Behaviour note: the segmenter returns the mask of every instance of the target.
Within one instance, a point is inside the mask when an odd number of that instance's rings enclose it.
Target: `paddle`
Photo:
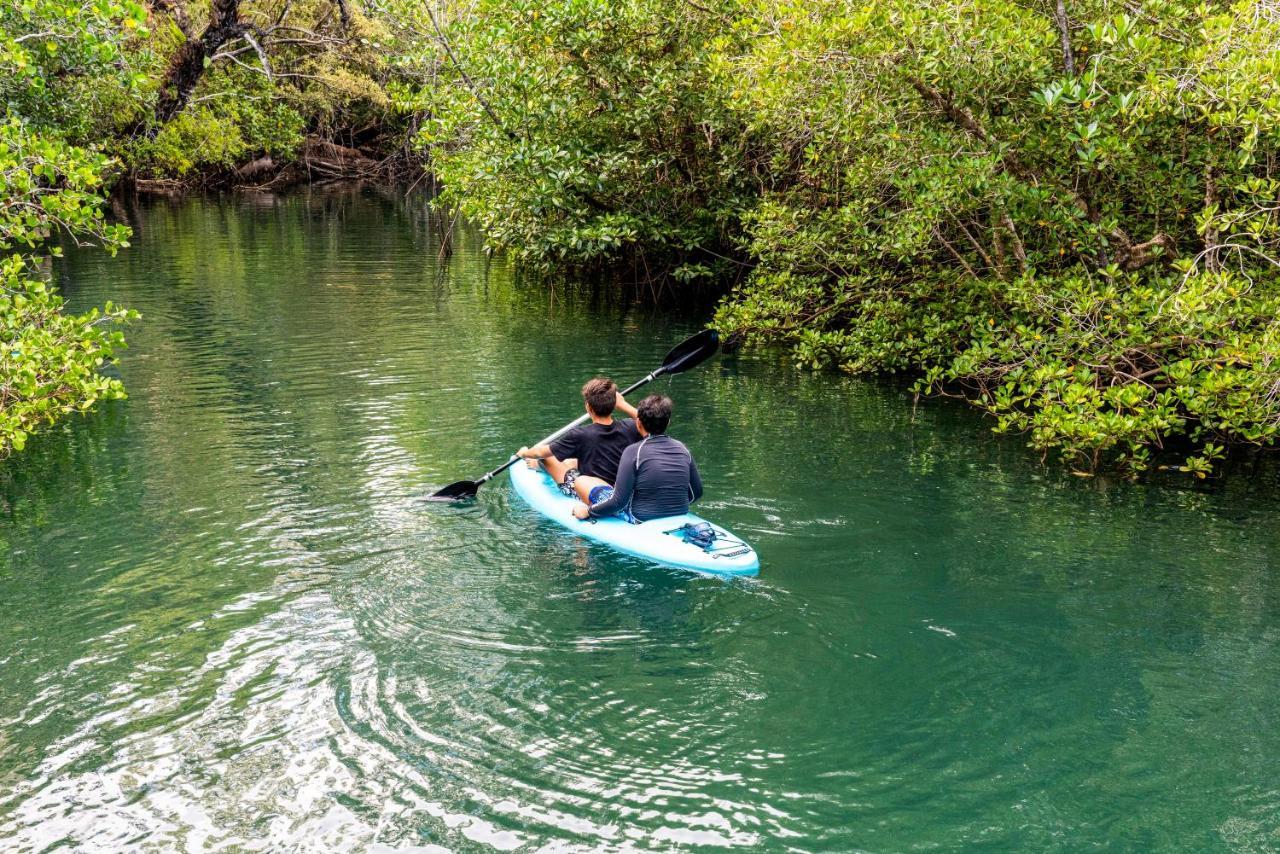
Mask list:
[[[704,330],[681,342],[667,354],[661,366],[620,393],[624,396],[660,376],[680,373],[695,367],[715,353],[719,344],[718,332],[712,330]],[[520,458],[513,454],[505,463],[474,481],[466,480],[451,483],[427,497],[431,501],[456,501],[474,498],[482,485],[517,462]],[[586,413],[530,447],[550,443],[577,426],[590,419]]]

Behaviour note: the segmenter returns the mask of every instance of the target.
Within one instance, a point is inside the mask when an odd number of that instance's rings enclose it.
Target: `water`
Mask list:
[[[113,260],[98,252],[74,252],[57,274],[75,306],[118,300],[144,312],[121,368],[132,398],[44,434],[0,478],[0,848],[296,849],[593,850],[742,847],[754,850],[1057,849],[1275,849],[1280,847],[1280,613],[1275,482],[1240,475],[1218,491],[1091,482],[1044,469],[1014,441],[993,439],[970,411],[931,401],[917,412],[895,386],[795,372],[773,353],[739,354],[661,384],[679,403],[673,431],[695,450],[709,491],[703,511],[751,539],[763,559],[759,580],[726,582],[648,566],[576,540],[528,512],[498,479],[469,507],[427,506],[421,497],[450,480],[477,475],[577,413],[576,387],[597,370],[629,382],[698,324],[636,305],[627,295],[532,287],[483,255],[473,232],[454,230],[452,257],[438,258],[442,230],[411,203],[367,191],[141,207],[134,247]]]

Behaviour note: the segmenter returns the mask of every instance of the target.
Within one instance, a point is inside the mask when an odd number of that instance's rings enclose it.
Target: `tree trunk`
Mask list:
[[[1219,201],[1217,187],[1217,174],[1215,160],[1211,157],[1205,166],[1204,175],[1205,186],[1204,207],[1206,212],[1210,212],[1203,237],[1205,266],[1208,272],[1217,272],[1221,270],[1221,265],[1218,249],[1220,233],[1214,222],[1217,215],[1216,209]]]
[[[154,120],[147,132],[152,138],[186,106],[205,69],[206,64],[223,44],[243,34],[244,29],[239,19],[239,0],[211,0],[209,23],[199,38],[186,41],[171,60],[160,88],[154,114]]]

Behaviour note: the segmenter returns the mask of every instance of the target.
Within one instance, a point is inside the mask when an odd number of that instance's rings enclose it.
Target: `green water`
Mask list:
[[[461,229],[447,258],[421,204],[365,192],[153,205],[135,211],[136,245],[116,258],[78,251],[56,270],[74,306],[118,300],[143,312],[120,368],[132,397],[44,435],[0,475],[0,848],[340,850],[420,846],[427,850],[795,849],[1270,850],[1280,847],[1280,608],[1276,483],[1242,474],[1217,491],[1087,482],[1043,468],[1014,441],[993,439],[972,412],[936,402],[913,408],[894,387],[796,372],[768,353],[734,355],[658,385],[678,399],[673,432],[693,448],[709,490],[702,511],[753,541],[763,562],[758,580],[725,582],[652,567],[576,540],[524,508],[500,478],[466,508],[425,505],[423,494],[458,477],[474,477],[577,413],[576,387],[597,370],[631,381],[697,324],[634,304],[623,292],[600,297],[523,285]]]

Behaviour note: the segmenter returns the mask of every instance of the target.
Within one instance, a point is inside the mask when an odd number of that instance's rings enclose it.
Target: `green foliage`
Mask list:
[[[755,266],[716,315],[719,328],[752,340],[788,342],[801,363],[859,372],[902,372],[918,377],[918,391],[959,395],[992,413],[998,429],[1026,433],[1032,446],[1088,471],[1114,464],[1136,473],[1170,437],[1185,436],[1196,447],[1183,467],[1202,476],[1228,442],[1272,444],[1280,427],[1280,396],[1274,373],[1280,227],[1280,16],[1269,0],[1222,3],[1158,0],[1137,7],[1107,0],[1068,0],[1063,21],[1055,7],[1002,0],[885,1],[858,6],[835,0],[780,5],[770,0],[688,4],[578,0],[508,5],[478,0],[436,20],[420,2],[401,0],[406,40],[420,46],[403,59],[420,83],[392,91],[399,107],[422,114],[422,138],[446,187],[444,199],[484,226],[492,241],[537,264],[615,260],[627,249],[656,254],[678,281],[724,272],[713,263],[734,244]]]
[[[106,223],[102,210],[105,178],[116,165],[104,154],[68,143],[68,134],[87,135],[107,106],[128,98],[137,82],[122,61],[122,42],[140,28],[143,12],[136,4],[104,2],[82,5],[45,0],[32,0],[0,9],[0,83],[9,97],[0,126],[0,457],[23,447],[31,431],[73,411],[85,411],[99,400],[124,396],[120,381],[100,375],[97,371],[123,343],[122,335],[109,326],[133,315],[112,306],[78,315],[64,313],[62,299],[51,292],[41,274],[42,256],[57,231],[75,238],[101,241],[112,251],[127,244],[128,229]],[[101,88],[101,98],[90,95]]]
[[[209,74],[208,89],[220,95],[189,106],[161,129],[154,139],[141,138],[131,145],[127,156],[136,173],[145,177],[185,177],[196,171],[206,172],[231,169],[253,156],[270,155],[287,159],[302,145],[306,121],[289,102],[275,97],[270,84],[247,72],[236,70]]]
[[[550,2],[479,0],[434,31],[420,1],[408,0],[401,20],[424,22],[410,37],[418,39],[419,52],[406,56],[403,65],[416,70],[421,84],[400,86],[392,92],[401,108],[424,112],[420,139],[446,189],[441,202],[454,205],[485,228],[490,241],[533,263],[586,263],[615,259],[638,247],[675,262],[690,260],[681,272],[688,278],[706,274],[754,194],[744,125],[729,107],[708,68],[714,34],[729,3],[679,5],[653,0],[557,0]]]
[[[212,57],[206,57],[205,67],[185,108],[150,137],[144,135],[123,141],[123,154],[135,175],[142,178],[191,179],[210,173],[224,173],[264,154],[285,163],[297,155],[309,133],[325,139],[392,127],[391,101],[385,89],[391,79],[386,52],[392,37],[383,25],[361,13],[357,4],[347,3],[349,21],[340,21],[334,0],[242,0],[237,5],[239,19],[254,43],[241,36],[224,43]],[[189,39],[199,38],[205,22],[196,17],[183,23],[189,34],[184,34],[176,21],[155,15],[165,26],[156,26],[149,42],[151,61],[144,86],[153,100],[171,61]]]
[[[615,260],[633,250],[682,281],[721,274],[724,254],[744,254],[755,267],[721,307],[715,323],[728,334],[791,344],[800,363],[854,372],[903,372],[918,378],[917,391],[961,396],[992,413],[999,430],[1026,433],[1032,446],[1090,471],[1112,463],[1137,473],[1170,437],[1187,437],[1195,449],[1182,467],[1202,476],[1229,442],[1272,444],[1280,427],[1280,395],[1274,371],[1280,228],[1280,16],[1271,0],[1237,2],[1068,0],[1061,21],[1055,5],[983,0],[776,3],[770,0],[678,4],[589,0],[503,3],[479,0],[442,13],[415,0],[391,0],[406,50],[398,64],[417,84],[392,87],[396,106],[421,117],[421,138],[446,189],[442,200],[482,224],[491,241],[538,265]]]
[[[103,311],[93,309],[81,316],[64,313],[62,299],[49,291],[47,284],[32,277],[24,257],[13,255],[0,262],[0,397],[0,456],[23,448],[29,435],[37,428],[73,412],[85,412],[98,401],[125,397],[120,380],[101,375],[98,370],[124,343],[123,334],[109,325],[135,316],[108,303]]]
[[[145,7],[130,0],[10,0],[0,5],[0,85],[6,114],[45,128],[56,129],[61,137],[75,141],[100,140],[147,81],[134,62],[147,63],[149,55],[141,43],[149,34]]]
[[[1119,3],[1067,3],[1075,64],[1066,68],[1057,23],[1050,13],[1003,0],[952,0],[942,3],[886,2],[856,9],[834,2],[787,11],[763,4],[747,18],[760,37],[748,52],[719,59],[720,74],[735,82],[734,103],[771,144],[774,167],[789,175],[745,219],[749,250],[760,264],[716,317],[720,328],[753,340],[790,342],[802,362],[860,372],[906,371],[919,375],[918,391],[963,395],[995,416],[998,429],[1026,433],[1032,446],[1088,471],[1114,464],[1136,473],[1171,436],[1186,436],[1199,448],[1182,467],[1202,477],[1229,442],[1272,445],[1280,428],[1278,309],[1280,104],[1280,19],[1271,3],[1148,2],[1139,16]]]
[[[0,456],[23,447],[29,434],[38,426],[75,411],[85,411],[97,401],[125,396],[120,381],[96,373],[123,343],[121,332],[110,329],[110,323],[128,320],[133,313],[108,305],[102,313],[95,309],[79,316],[63,313],[63,303],[38,276],[36,257],[13,250],[32,250],[43,246],[55,228],[105,242],[110,250],[127,245],[127,228],[106,224],[101,209],[102,177],[111,165],[107,158],[32,131],[15,118],[0,126],[0,252],[10,252],[0,260]]]
[[[197,169],[230,168],[237,164],[247,147],[239,127],[231,117],[218,114],[208,107],[200,106],[186,109],[167,124],[154,139],[139,141],[129,155],[139,174],[145,176],[183,177]]]
[[[152,135],[139,133],[171,61],[204,27],[202,4],[143,7],[124,0],[19,0],[0,8],[0,81],[6,94],[3,243],[29,253],[8,266],[12,306],[55,305],[35,286],[36,252],[55,225],[118,246],[126,237],[100,220],[101,178],[115,167],[93,140],[144,176],[181,177],[233,167],[261,154],[290,158],[309,134],[349,141],[371,129],[411,128],[445,188],[441,201],[483,225],[491,242],[540,267],[632,261],[638,273],[667,274],[681,284],[749,269],[716,315],[720,329],[753,341],[786,343],[802,364],[857,373],[899,372],[914,377],[918,392],[961,396],[990,413],[998,430],[1025,434],[1033,447],[1089,472],[1113,464],[1136,474],[1167,444],[1191,449],[1179,468],[1203,477],[1231,443],[1271,445],[1280,431],[1280,25],[1275,1],[1067,0],[1062,20],[1056,3],[974,0],[781,3],[751,0],[669,3],[656,0],[472,0],[464,4],[374,0],[364,9],[323,0],[243,0],[234,7],[239,34],[218,43],[183,111]],[[89,337],[78,351],[108,358],[115,339]],[[84,385],[85,400],[112,392]],[[94,330],[100,317],[68,320]]]

